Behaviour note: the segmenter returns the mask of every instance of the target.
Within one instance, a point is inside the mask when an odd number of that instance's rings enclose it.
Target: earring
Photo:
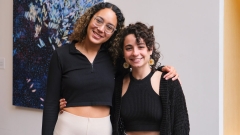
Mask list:
[[[124,61],[123,66],[125,69],[129,68],[129,65],[126,61],[125,63]]]
[[[150,58],[149,63],[150,66],[154,65],[155,62],[154,59]]]

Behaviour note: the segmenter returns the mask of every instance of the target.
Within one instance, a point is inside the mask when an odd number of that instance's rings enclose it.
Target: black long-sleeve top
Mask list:
[[[172,81],[171,79],[167,80],[166,80],[162,77],[166,74],[164,73],[163,73],[161,78],[160,87],[160,95],[162,106],[163,113],[162,116],[162,120],[158,122],[160,122],[160,134],[163,135],[189,135],[190,128],[189,123],[188,113],[185,100],[185,96],[184,95],[180,84],[178,80]],[[113,99],[113,106],[111,110],[112,121],[113,131],[113,135],[124,135],[124,124],[121,119],[120,113],[121,105],[121,96],[122,92],[123,76],[121,77],[119,76],[116,80],[115,85],[115,89]]]
[[[107,49],[103,46],[101,47],[92,63],[88,60],[86,56],[81,53],[75,48],[75,43],[70,43],[72,44],[65,45],[59,48],[54,51],[50,64],[48,76],[47,89],[43,113],[42,131],[42,135],[52,135],[54,130],[55,125],[58,117],[59,109],[59,98],[65,98],[68,103],[66,107],[81,106],[88,106],[101,105],[112,106],[112,97],[114,89],[114,78],[115,73],[111,58],[109,54]]]

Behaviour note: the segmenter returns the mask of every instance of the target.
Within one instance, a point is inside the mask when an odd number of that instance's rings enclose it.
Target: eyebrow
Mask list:
[[[126,46],[125,44],[125,47],[129,46],[133,46],[131,44],[127,44]]]
[[[129,44],[128,44],[124,46],[124,48],[133,47],[133,45]]]
[[[136,44],[138,45],[146,44],[143,42],[139,42],[139,43]]]

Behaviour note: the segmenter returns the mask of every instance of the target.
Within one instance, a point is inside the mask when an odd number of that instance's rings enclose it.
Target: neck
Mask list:
[[[135,79],[140,80],[146,77],[151,71],[151,69],[149,65],[144,66],[146,67],[133,67],[132,70],[132,74]]]
[[[77,44],[77,45],[81,51],[83,51],[87,53],[89,53],[98,52],[101,46],[102,45],[97,45],[89,42],[86,40],[82,41],[84,42],[78,43]]]

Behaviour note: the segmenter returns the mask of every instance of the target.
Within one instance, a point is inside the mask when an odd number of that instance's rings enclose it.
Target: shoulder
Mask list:
[[[162,74],[163,73],[159,71],[155,71],[151,78],[151,84],[154,91],[159,95],[160,93],[159,94],[160,82],[161,78]]]
[[[183,91],[180,83],[178,79],[173,81],[174,80],[170,79],[168,80],[167,81],[167,91],[169,94],[169,96],[173,98],[174,97],[179,97],[183,96],[184,97]]]
[[[120,75],[117,77],[115,79],[116,84],[127,84],[125,83],[130,82],[130,79],[129,74],[125,74],[127,75]]]
[[[69,47],[73,44],[70,43],[68,44],[66,44],[60,47],[56,48],[56,50],[54,50],[58,53],[60,53],[64,52],[69,51]]]
[[[160,78],[160,80],[163,73],[160,71],[155,71],[152,77],[153,78],[158,79],[156,78]]]
[[[161,82],[165,82],[171,85],[180,85],[180,81],[177,79],[173,81],[172,79],[165,80],[167,79],[163,78],[165,74],[166,76],[167,72],[155,71],[158,72],[160,72],[160,73],[158,73],[158,77],[161,72],[161,74],[160,77],[161,75]]]
[[[151,79],[152,84],[159,84],[161,79],[162,73],[161,71],[155,71],[152,76]]]
[[[126,74],[123,78],[123,83],[126,83],[130,81],[130,77],[129,74]]]
[[[128,73],[124,75],[122,74],[117,76],[115,79],[118,83],[120,81],[123,82],[129,80],[130,80],[129,73]]]
[[[173,87],[177,87],[181,86],[179,79],[172,81],[174,80],[170,79],[166,81],[168,82],[168,84]]]
[[[181,91],[182,90],[181,85],[178,79],[173,81],[172,79],[165,80],[167,79],[163,78],[166,73],[164,72],[162,72],[161,81],[160,79],[161,85],[161,91],[171,92],[169,93],[175,92],[180,90]]]
[[[127,75],[123,76],[124,75],[119,75],[119,76],[115,78],[115,86],[118,87],[120,86],[123,87],[121,86],[130,82],[130,78],[128,73]]]
[[[60,47],[56,48],[54,52],[53,51],[53,55],[55,55],[60,59],[69,59],[69,57],[71,53],[72,52],[74,52],[70,50],[72,49],[73,51],[73,47],[75,47],[73,43],[68,43],[70,44],[66,44]]]

